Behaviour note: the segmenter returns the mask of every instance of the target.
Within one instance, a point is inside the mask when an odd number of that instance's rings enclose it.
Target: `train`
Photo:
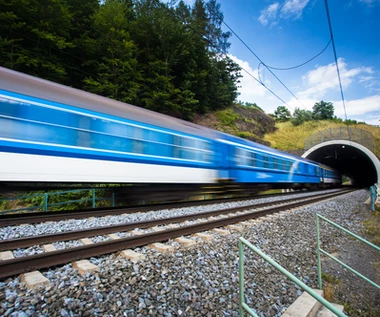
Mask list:
[[[165,115],[107,98],[0,67],[0,184],[19,183],[76,183],[159,184],[186,185],[235,184],[252,187],[264,185],[274,188],[298,188],[336,186],[341,185],[341,176],[339,172],[327,166],[244,139]]]

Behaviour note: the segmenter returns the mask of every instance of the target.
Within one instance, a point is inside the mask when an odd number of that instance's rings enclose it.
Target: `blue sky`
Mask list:
[[[330,36],[325,7],[323,0],[219,0],[225,21],[260,58],[266,65],[282,68],[296,66],[308,60],[322,50],[329,41]],[[347,119],[353,119],[380,126],[380,0],[329,0],[330,14],[346,105]],[[291,112],[297,107],[303,109],[311,109],[315,102],[322,100],[333,102],[335,109],[335,113],[338,117],[345,118],[344,110],[340,92],[332,45],[330,45],[324,53],[306,65],[291,71],[273,71],[295,95],[297,100],[276,80],[268,70],[261,66],[260,71],[261,80],[287,103]],[[273,96],[263,87],[243,71],[239,100],[246,102],[255,102],[268,113],[273,112],[282,102]],[[230,39],[231,45],[229,52],[230,57],[257,78],[259,60],[233,35]],[[194,0],[187,0],[187,4],[192,4]]]

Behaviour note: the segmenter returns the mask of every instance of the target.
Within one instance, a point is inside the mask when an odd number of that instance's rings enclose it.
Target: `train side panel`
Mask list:
[[[229,176],[232,180],[238,183],[264,183],[287,184],[297,183],[306,184],[320,184],[319,168],[317,164],[304,160],[289,156],[284,153],[282,154],[278,151],[271,151],[267,148],[261,147],[252,142],[246,141],[223,135],[223,139],[217,139],[222,144],[227,144],[229,149],[229,154],[231,165]]]
[[[138,183],[199,183],[204,184],[225,181],[250,184],[293,185],[306,186],[312,184],[340,184],[340,174],[330,168],[262,145],[154,112],[60,85],[0,67],[0,182],[63,182]]]
[[[218,177],[214,154],[215,152],[213,140],[130,121],[51,102],[32,97],[4,91],[0,91],[0,151],[3,152],[0,158],[0,168],[1,182],[21,181],[28,182],[39,181],[72,182],[130,182],[159,183],[206,183],[215,182]]]

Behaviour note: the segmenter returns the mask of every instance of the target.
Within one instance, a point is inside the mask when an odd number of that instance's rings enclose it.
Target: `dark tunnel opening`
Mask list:
[[[307,158],[316,161],[334,168],[340,171],[342,175],[349,177],[354,185],[363,186],[367,187],[377,183],[378,177],[376,168],[374,163],[366,153],[354,146],[343,144],[328,144],[330,145],[323,146],[319,148],[307,155]]]

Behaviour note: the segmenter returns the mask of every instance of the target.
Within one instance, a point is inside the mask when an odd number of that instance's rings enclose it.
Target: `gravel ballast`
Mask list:
[[[90,259],[90,262],[99,266],[99,273],[82,277],[69,265],[41,271],[50,281],[51,285],[50,289],[27,290],[17,277],[0,282],[0,316],[11,316],[199,316],[238,316],[238,237],[243,236],[308,285],[317,288],[315,213],[319,213],[357,234],[362,235],[362,221],[369,216],[369,208],[363,204],[368,197],[368,191],[361,190],[324,202],[297,209],[277,217],[267,217],[262,220],[258,220],[241,232],[233,231],[230,236],[215,236],[214,240],[189,249],[177,248],[174,254],[164,255],[147,248],[136,248],[135,251],[145,253],[146,261],[136,263],[120,258],[115,254]],[[263,316],[278,316],[302,293],[299,289],[259,258],[246,249],[245,254],[245,290],[247,303]],[[350,289],[350,280],[356,279],[340,268],[337,269],[324,260],[322,266],[324,271],[339,278],[342,271],[347,285],[346,297],[340,299],[360,308],[370,306],[380,310],[380,301],[376,298],[356,296],[354,289]],[[338,253],[340,248],[350,242],[350,238],[328,225],[321,224],[321,242],[325,251]],[[370,261],[380,261],[378,257]]]
[[[212,211],[220,209],[245,206],[267,202],[274,202],[293,198],[302,197],[324,193],[332,193],[337,190],[329,190],[331,191],[296,193],[292,195],[262,198],[253,200],[245,200],[233,202],[227,202],[208,205],[158,210],[147,212],[100,217],[95,217],[80,219],[73,219],[37,224],[26,224],[19,226],[11,226],[0,228],[0,240],[11,239],[33,236],[37,235],[52,234],[82,229],[92,228],[104,226],[118,225],[128,223],[143,221],[147,221],[171,217]]]

